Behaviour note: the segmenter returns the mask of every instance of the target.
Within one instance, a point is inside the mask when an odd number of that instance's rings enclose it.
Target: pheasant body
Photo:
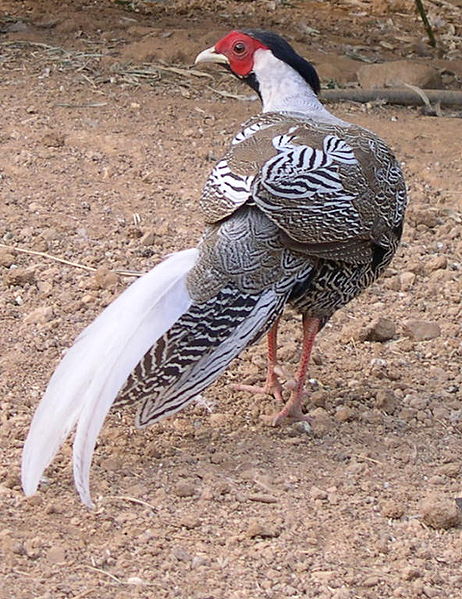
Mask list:
[[[277,35],[257,30],[234,31],[197,57],[196,62],[220,62],[258,91],[264,111],[245,123],[207,179],[199,204],[206,227],[197,249],[178,252],[128,289],[81,334],[56,371],[32,423],[23,456],[23,486],[28,495],[35,491],[41,474],[71,429],[78,426],[74,446],[74,478],[82,500],[90,506],[89,471],[97,435],[110,406],[138,405],[137,426],[144,427],[181,410],[210,385],[242,350],[268,333],[268,377],[262,390],[284,400],[276,372],[277,321],[288,304],[302,315],[304,336],[296,384],[285,406],[272,422],[279,423],[283,418],[306,419],[302,411],[303,387],[314,337],[334,313],[368,287],[386,268],[399,245],[406,203],[406,190],[400,167],[387,145],[371,132],[341,120],[326,110],[316,97],[320,85],[314,68]]]

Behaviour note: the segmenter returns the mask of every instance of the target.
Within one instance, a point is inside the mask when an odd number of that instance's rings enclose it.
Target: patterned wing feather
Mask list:
[[[393,155],[382,141],[367,130],[354,126],[269,113],[255,117],[245,124],[241,133],[237,135],[228,153],[216,168],[206,190],[203,200],[204,213],[209,223],[224,218],[245,203],[254,203],[281,229],[286,233],[289,246],[311,255],[356,263],[370,262],[373,243],[389,245],[389,231],[401,221],[404,212],[406,197],[401,171]],[[223,193],[226,187],[233,185],[245,190],[234,203],[230,202],[230,194]]]

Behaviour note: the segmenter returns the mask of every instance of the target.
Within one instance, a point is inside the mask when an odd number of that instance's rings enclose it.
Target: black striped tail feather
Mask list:
[[[133,371],[114,404],[118,407],[134,404],[139,406],[135,424],[141,428],[148,426],[183,409],[205,389],[214,382],[236,356],[266,333],[283,310],[287,296],[271,287],[258,294],[244,294],[235,287],[227,286],[211,299],[202,303],[195,303],[158,341],[145,355]]]

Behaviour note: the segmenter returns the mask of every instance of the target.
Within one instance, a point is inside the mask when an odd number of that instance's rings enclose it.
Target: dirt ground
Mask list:
[[[307,409],[317,417],[312,435],[294,425],[271,429],[259,417],[275,409],[269,397],[253,398],[229,388],[233,381],[260,381],[264,372],[265,344],[249,349],[205,395],[205,401],[146,431],[135,431],[130,413],[111,413],[98,443],[92,470],[93,512],[80,505],[71,479],[71,446],[68,442],[49,469],[37,495],[26,500],[18,483],[21,449],[34,409],[60,356],[79,332],[134,279],[117,271],[146,271],[168,252],[195,245],[203,227],[195,207],[206,176],[243,121],[260,109],[248,90],[226,75],[209,70],[201,77],[185,71],[197,53],[235,26],[264,26],[286,34],[307,57],[344,73],[370,61],[410,58],[442,69],[446,86],[460,89],[460,1],[426,2],[441,43],[437,51],[428,46],[411,1],[377,2],[158,2],[144,3],[2,1],[0,7],[0,312],[0,598],[179,598],[183,599],[314,598],[327,599],[462,598],[462,531],[456,499],[462,497],[462,388],[461,273],[462,269],[461,120],[446,109],[441,117],[422,116],[420,109],[352,104],[331,105],[338,116],[370,128],[388,141],[402,162],[411,198],[404,239],[399,254],[382,280],[339,313],[320,335],[310,375],[311,399]],[[295,369],[300,326],[290,312],[284,321],[281,356],[286,367]],[[370,341],[370,328],[380,316],[397,328],[388,342]]]

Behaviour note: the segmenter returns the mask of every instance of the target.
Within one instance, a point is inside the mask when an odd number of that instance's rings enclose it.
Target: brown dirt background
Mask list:
[[[317,597],[321,599],[432,598],[456,599],[462,597],[462,534],[454,499],[462,496],[461,311],[462,228],[461,157],[462,121],[446,110],[441,118],[422,116],[420,109],[349,104],[331,106],[337,115],[372,129],[388,141],[402,161],[411,200],[404,240],[396,260],[381,281],[334,317],[319,338],[311,371],[312,403],[308,408],[318,417],[312,436],[293,425],[274,429],[261,424],[260,415],[275,409],[269,397],[255,398],[230,390],[231,381],[260,381],[264,370],[265,344],[252,348],[206,393],[204,402],[146,431],[135,431],[130,414],[113,413],[107,420],[96,451],[92,471],[92,490],[97,506],[93,512],[81,506],[74,492],[70,470],[71,446],[67,443],[50,468],[37,496],[25,499],[19,485],[20,454],[32,413],[61,354],[77,335],[132,279],[114,274],[115,269],[147,270],[169,251],[195,245],[203,228],[196,206],[205,177],[243,121],[258,110],[257,103],[219,95],[213,89],[249,98],[250,92],[226,75],[213,72],[213,79],[153,70],[153,65],[184,67],[232,26],[263,26],[286,34],[302,52],[326,70],[347,81],[364,60],[388,60],[407,57],[443,68],[446,86],[460,89],[460,1],[426,2],[443,47],[429,50],[412,1],[376,2],[164,2],[136,3],[7,1],[0,5],[0,242],[10,248],[0,247],[0,569],[1,598],[145,598],[224,599]],[[287,314],[280,353],[288,369],[296,366],[299,325],[294,315]],[[386,343],[364,341],[363,331],[381,315],[396,324],[396,336]],[[442,334],[426,342],[408,338],[405,323],[417,319],[438,324]],[[14,246],[42,252],[99,269],[94,273],[38,255],[16,252]]]

